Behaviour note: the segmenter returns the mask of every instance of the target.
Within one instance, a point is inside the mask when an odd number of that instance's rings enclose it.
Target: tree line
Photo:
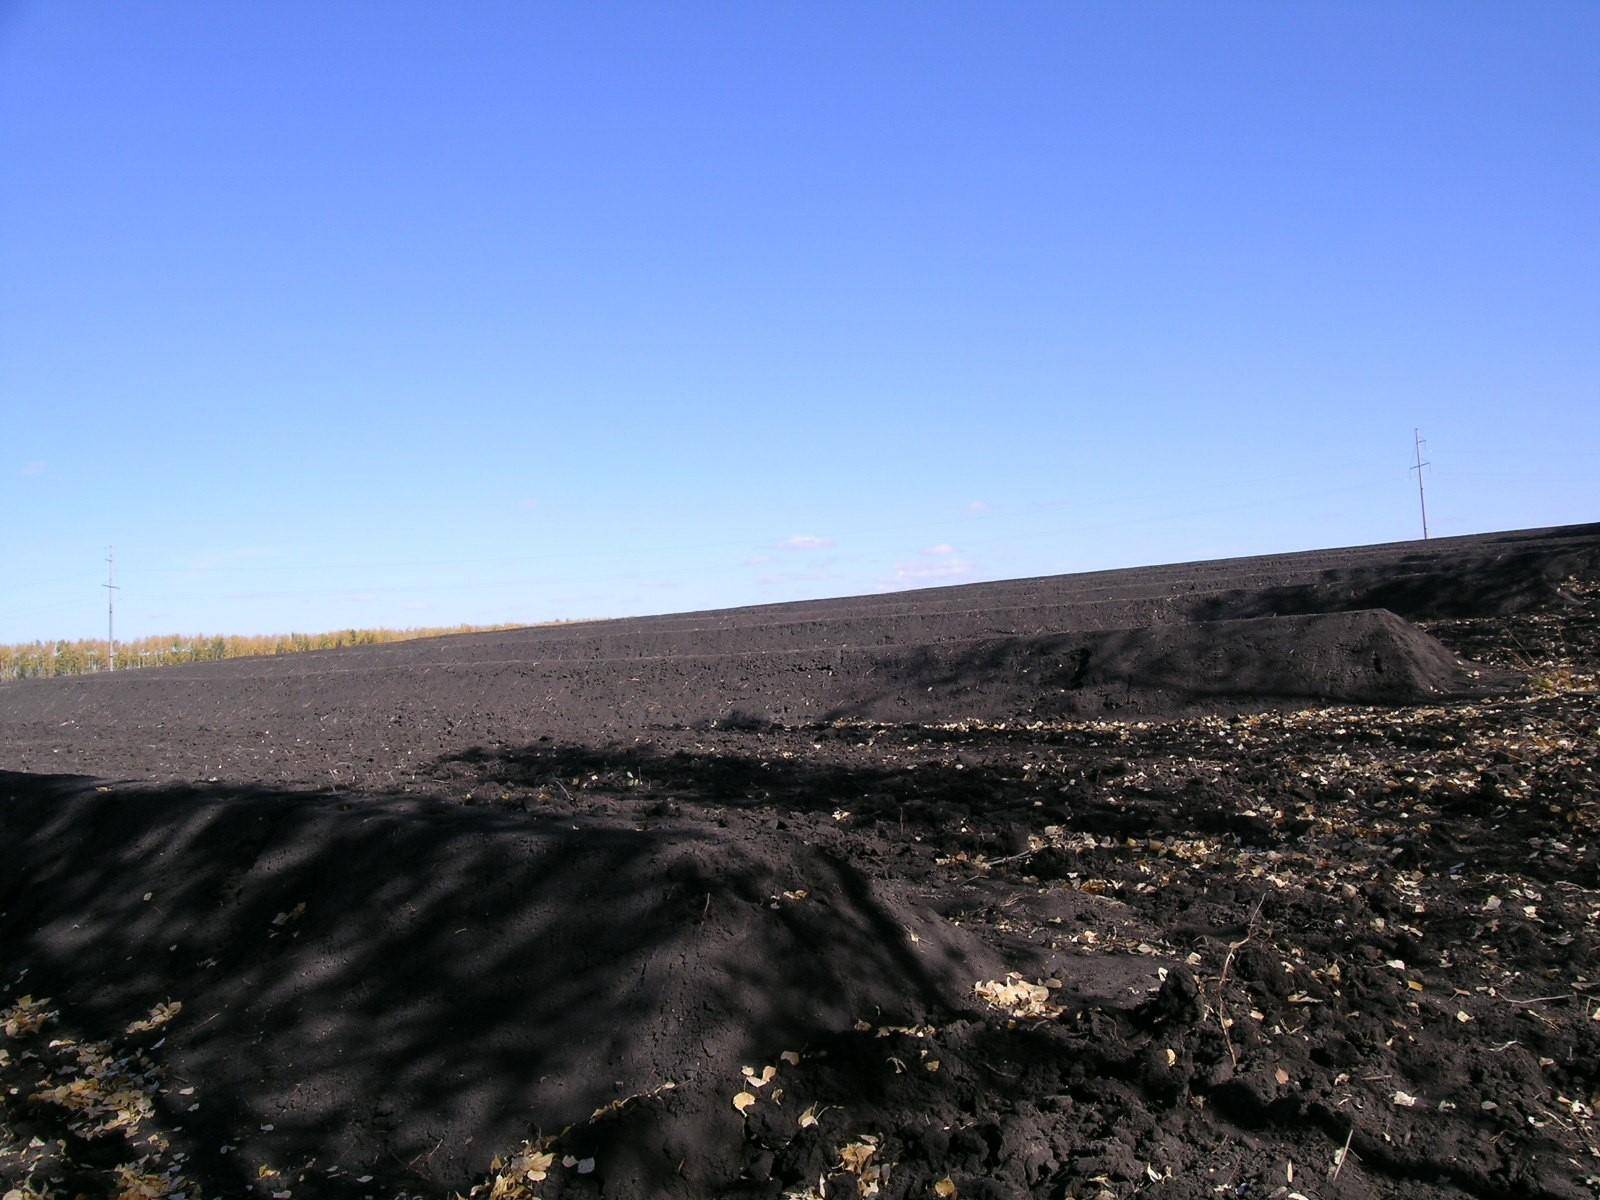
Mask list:
[[[166,666],[252,656],[269,656],[364,645],[372,645],[462,633],[480,632],[520,627],[514,624],[462,625],[441,627],[349,629],[310,634],[296,633],[261,635],[156,635],[115,642],[115,668],[119,670]],[[110,670],[107,639],[79,639],[0,644],[0,681],[87,674]]]

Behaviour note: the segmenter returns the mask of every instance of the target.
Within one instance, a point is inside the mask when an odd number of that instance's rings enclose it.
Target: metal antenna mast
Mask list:
[[[1422,448],[1426,441],[1420,437],[1420,430],[1414,427],[1414,446],[1415,462],[1411,469],[1416,472],[1419,496],[1419,503],[1421,514],[1423,541],[1429,538],[1423,479],[1423,468],[1431,464],[1422,459]]]
[[[114,671],[116,661],[114,631],[114,596],[119,587],[114,582],[114,547],[108,547],[108,555],[106,560],[108,565],[108,580],[102,586],[107,589],[108,607],[108,670]]]

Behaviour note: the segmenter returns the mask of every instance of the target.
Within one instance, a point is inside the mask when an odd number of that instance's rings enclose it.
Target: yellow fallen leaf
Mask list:
[[[170,1181],[162,1176],[144,1173],[131,1166],[125,1165],[117,1167],[115,1200],[159,1200],[170,1193]]]
[[[732,1104],[742,1114],[756,1103],[756,1097],[751,1093],[747,1091],[742,1091],[733,1098]]]
[[[554,1152],[528,1152],[512,1162],[512,1170],[521,1173],[524,1178],[532,1182],[539,1182],[544,1180],[554,1163]]]
[[[815,1126],[818,1120],[818,1105],[812,1104],[804,1110],[798,1120],[798,1124],[800,1128],[807,1128]]]
[[[978,996],[993,1006],[1008,1012],[1014,1017],[1039,1019],[1059,1016],[1062,1010],[1050,1002],[1050,989],[1044,984],[1032,983],[1013,971],[1003,981],[989,980],[975,983],[973,989]]]
[[[182,1012],[183,1004],[178,1000],[155,1005],[147,1017],[132,1023],[127,1027],[126,1032],[132,1034],[152,1031],[167,1024]]]
[[[958,1189],[951,1177],[947,1176],[933,1183],[932,1188],[934,1195],[945,1200],[951,1200],[958,1196]]]
[[[16,1037],[38,1031],[55,1013],[45,1011],[44,1006],[49,1003],[48,998],[36,999],[29,995],[20,997],[12,1007],[0,1013],[0,1025],[7,1037]]]
[[[839,1151],[841,1165],[844,1170],[854,1174],[862,1174],[866,1168],[870,1159],[878,1152],[878,1139],[871,1135],[863,1135],[859,1140],[843,1145]]]

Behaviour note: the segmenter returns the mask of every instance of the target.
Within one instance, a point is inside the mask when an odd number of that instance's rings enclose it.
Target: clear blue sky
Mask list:
[[[117,546],[121,632],[246,632],[615,615],[1409,537],[1419,526],[1409,458],[1413,425],[1430,439],[1430,517],[1438,535],[1600,518],[1600,7],[1592,4],[659,4],[51,3],[0,4],[0,641],[101,632],[105,546]]]

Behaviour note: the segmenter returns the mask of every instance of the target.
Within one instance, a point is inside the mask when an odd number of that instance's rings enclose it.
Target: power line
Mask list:
[[[1414,428],[1414,445],[1415,463],[1410,469],[1416,472],[1421,516],[1423,541],[1429,539],[1423,480],[1423,468],[1431,464],[1422,459],[1422,448],[1426,441],[1420,437],[1420,429]]]
[[[107,582],[101,586],[107,588],[108,670],[115,671],[114,604],[115,591],[120,590],[114,581],[114,547],[108,547],[107,563],[108,569]]]

